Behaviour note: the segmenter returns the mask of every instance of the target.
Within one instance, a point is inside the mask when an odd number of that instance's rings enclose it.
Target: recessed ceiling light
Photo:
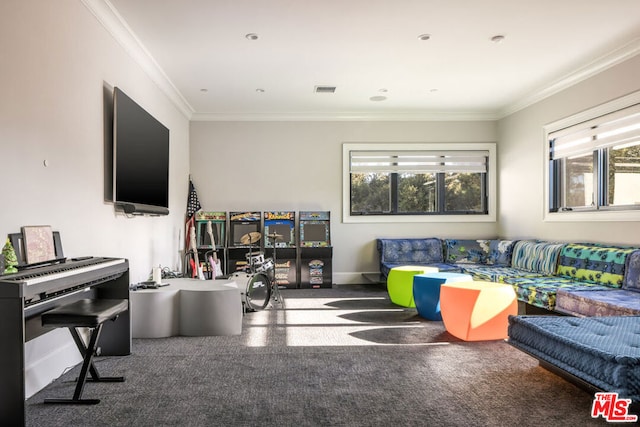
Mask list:
[[[259,93],[264,93],[265,91],[265,90],[261,88],[257,88],[255,91]]]
[[[496,35],[490,38],[491,41],[497,44],[498,43],[502,43],[500,42],[504,41],[505,37],[504,35]]]
[[[200,91],[204,93],[208,92],[208,89],[204,88],[200,89]]]
[[[384,88],[380,88],[378,91],[382,93],[384,93],[388,92],[388,89]]]
[[[373,96],[369,98],[371,102],[372,101],[376,102],[383,101],[384,101],[388,98],[385,96]]]
[[[259,38],[257,34],[255,33],[249,33],[245,35],[245,39],[246,38],[253,41],[258,39]]]
[[[438,89],[437,88],[433,88],[428,91],[432,93],[438,92]]]
[[[418,36],[418,39],[422,41],[426,41],[430,39],[430,34],[422,34]]]

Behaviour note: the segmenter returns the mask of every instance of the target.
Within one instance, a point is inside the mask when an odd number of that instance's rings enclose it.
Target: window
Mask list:
[[[593,212],[640,211],[640,120],[640,99],[635,95],[624,99],[628,105],[619,108],[620,102],[612,104],[608,109],[593,111],[591,117],[582,115],[577,123],[569,125],[556,125],[558,129],[547,132],[548,154],[548,213],[562,214],[575,219],[571,214],[578,212]]]
[[[495,178],[492,169],[495,162],[495,144],[365,144],[345,143],[343,147],[344,163],[344,217],[346,222],[378,222],[453,221],[488,221],[495,220],[493,195],[495,186]]]

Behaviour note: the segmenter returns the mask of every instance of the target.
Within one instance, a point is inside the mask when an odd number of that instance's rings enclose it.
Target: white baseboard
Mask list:
[[[344,273],[333,273],[332,275],[333,283],[337,285],[348,284],[374,284],[369,281],[363,277],[363,274],[378,274],[377,272],[373,273],[365,272],[348,272]]]

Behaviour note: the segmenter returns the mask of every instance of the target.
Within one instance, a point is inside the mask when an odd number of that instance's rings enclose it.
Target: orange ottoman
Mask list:
[[[517,301],[515,291],[511,285],[484,281],[473,281],[471,282],[455,282],[442,284],[440,294],[441,313],[444,325],[448,332],[458,338],[467,341],[498,340],[507,338],[508,316],[517,314]]]

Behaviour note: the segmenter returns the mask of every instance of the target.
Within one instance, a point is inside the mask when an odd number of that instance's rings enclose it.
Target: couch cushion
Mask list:
[[[633,248],[608,247],[595,244],[585,244],[569,243],[562,250],[559,257],[557,275],[567,278],[572,278],[581,281],[619,288],[622,287],[627,256],[636,249]]]
[[[505,279],[513,277],[517,278],[522,277],[538,277],[542,275],[538,273],[533,273],[525,270],[509,267],[495,266],[468,264],[461,264],[460,268],[463,273],[470,274],[474,280],[480,280],[498,282],[505,282]]]
[[[458,263],[463,264],[467,263],[474,264],[485,264],[490,252],[490,240],[476,240],[454,239],[444,239],[445,253],[445,259],[447,263]]]
[[[565,316],[514,316],[509,319],[509,343],[541,360],[556,366],[604,391],[618,392],[621,398],[627,398],[636,401],[640,400],[640,355],[638,351],[638,337],[640,333],[640,318],[633,316],[624,316],[589,318],[577,318]]]
[[[587,290],[591,289],[598,290],[605,290],[609,288],[599,285],[583,282],[577,282],[571,279],[554,276],[541,276],[539,277],[505,277],[504,282],[513,285],[518,299],[531,305],[553,311],[555,310],[557,290],[562,288],[574,290]]]
[[[624,289],[637,292],[640,292],[640,250],[637,250],[628,255],[626,268],[623,285]]]
[[[517,241],[514,246],[512,258],[512,267],[546,275],[550,275],[555,274],[556,270],[558,257],[565,244],[561,243],[530,241]]]
[[[590,317],[599,316],[615,316],[640,315],[640,293],[625,290],[608,288],[605,290],[601,289],[595,290],[582,290],[558,289],[556,296],[556,310],[560,312],[577,316],[586,316]]]
[[[509,267],[511,264],[513,249],[515,241],[511,240],[499,240],[495,239],[489,241],[489,254],[485,263],[489,265]]]
[[[414,238],[412,239],[377,239],[377,247],[380,257],[380,261],[386,263],[423,264],[443,262],[443,253],[441,241],[436,238]]]

